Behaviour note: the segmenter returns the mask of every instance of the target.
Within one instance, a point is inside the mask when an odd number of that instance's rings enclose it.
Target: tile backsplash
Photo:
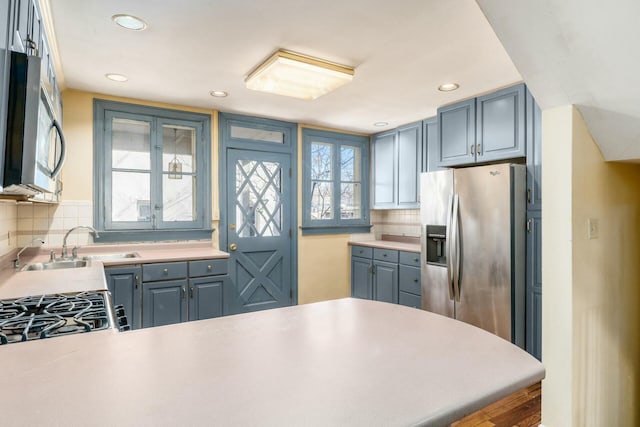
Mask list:
[[[0,200],[0,256],[7,254],[17,247],[17,205],[15,201],[11,200]]]
[[[17,203],[17,247],[28,245],[33,238],[42,238],[45,242],[44,247],[60,248],[65,233],[73,227],[80,225],[93,225],[93,205],[91,201],[64,201],[58,204]],[[70,247],[76,245],[85,245],[93,243],[93,236],[85,230],[79,230],[70,235],[67,242]]]
[[[420,237],[421,230],[420,223],[420,209],[408,209],[406,210],[371,210],[371,222],[373,226],[373,231],[376,239],[381,239],[382,234],[415,237]]]

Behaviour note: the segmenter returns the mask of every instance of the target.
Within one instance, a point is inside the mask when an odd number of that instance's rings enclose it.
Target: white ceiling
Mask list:
[[[522,81],[521,77],[474,0],[324,0],[251,0],[193,0],[173,1],[141,0],[50,0],[51,11],[66,87],[133,98],[261,116],[368,133],[386,129],[372,126],[374,122],[387,121],[390,128],[435,115],[438,106]],[[356,67],[354,81],[312,102],[247,90],[243,78],[262,60],[279,47]],[[147,21],[150,27],[144,32],[127,31],[114,24],[110,16],[121,13],[133,14]],[[437,92],[437,85],[451,81],[459,83],[460,89],[451,93]],[[107,73],[121,73],[130,77],[127,83],[112,82],[103,77]],[[209,97],[209,90],[228,90],[229,97],[222,99]]]
[[[638,80],[640,73],[640,51],[637,44],[640,39],[640,0],[619,0],[612,2],[597,0],[477,0],[542,109],[573,103],[577,106],[606,160],[640,160],[640,87]]]

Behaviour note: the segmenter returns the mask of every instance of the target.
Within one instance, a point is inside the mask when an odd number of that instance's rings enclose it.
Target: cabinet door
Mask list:
[[[438,109],[438,147],[437,166],[441,167],[471,164],[476,161],[475,154],[476,135],[475,132],[475,98],[455,104],[443,107]]]
[[[527,232],[526,275],[526,340],[525,345],[528,352],[541,360],[541,329],[542,321],[541,317],[542,291],[542,272],[541,263],[542,259],[541,250],[542,246],[541,235],[541,212],[528,212]]]
[[[526,96],[526,120],[527,182],[527,210],[541,210],[542,200],[541,190],[542,180],[542,164],[541,141],[541,111],[530,92],[527,89]]]
[[[395,175],[395,164],[396,166],[395,153],[396,133],[394,131],[390,133],[375,135],[372,142],[373,168],[372,174],[373,182],[373,208],[378,209],[393,208],[396,203],[396,197],[395,190],[396,186]]]
[[[423,153],[423,161],[422,172],[429,172],[444,169],[438,166],[438,133],[437,116],[423,121],[423,145],[422,149]]]
[[[14,0],[12,14],[13,22],[11,38],[11,50],[19,52],[26,53],[29,22],[29,14],[32,0]]]
[[[188,316],[190,321],[219,317],[223,315],[223,292],[225,277],[215,276],[189,280],[189,311]]]
[[[527,291],[527,311],[526,334],[526,351],[541,361],[541,346],[542,312],[542,293],[535,291]]]
[[[187,286],[187,280],[174,281],[143,283],[142,308],[142,327],[151,327],[165,325],[182,322],[187,320],[187,304],[186,300]]]
[[[31,55],[41,57],[42,54],[41,47],[43,43],[44,35],[44,31],[38,0],[31,0],[29,7],[29,20],[27,33],[28,39],[27,41],[26,52]]]
[[[140,286],[141,268],[138,266],[134,267],[105,268],[105,274],[108,288],[112,296],[113,305],[123,305],[129,324],[133,330],[140,328]]]
[[[366,299],[373,299],[372,280],[372,267],[373,263],[371,259],[363,258],[352,256],[351,261],[351,289],[352,297]]]
[[[419,177],[422,161],[421,157],[422,143],[422,123],[418,122],[399,128],[397,134],[398,142],[397,147],[397,160],[398,164],[397,169],[398,175],[397,202],[398,208],[418,208],[419,184]]]
[[[476,127],[476,158],[477,162],[493,161],[525,156],[525,88],[522,84],[517,86],[508,88],[477,98],[476,106],[477,110]]]
[[[398,303],[398,264],[390,263],[379,261],[374,261],[374,273],[373,278],[374,298],[375,300],[393,303]]]
[[[10,45],[11,35],[11,2],[3,1],[0,4],[0,186],[3,186],[2,178],[4,174],[3,168],[4,164],[5,141],[6,135],[6,124],[8,89],[9,64],[8,57],[8,53]]]

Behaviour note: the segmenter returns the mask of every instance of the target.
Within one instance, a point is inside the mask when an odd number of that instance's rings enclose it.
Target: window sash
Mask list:
[[[304,157],[304,181],[303,200],[304,206],[303,227],[344,227],[369,225],[368,215],[369,211],[367,195],[368,191],[365,180],[368,175],[368,147],[362,137],[356,137],[349,135],[342,135],[319,131],[308,131],[303,128]],[[331,219],[311,219],[311,210],[312,197],[311,190],[313,182],[331,182],[332,188],[332,199],[333,215]],[[323,180],[311,179],[312,143],[331,144],[331,160],[332,174],[330,180]],[[360,218],[348,219],[341,218],[341,190],[342,184],[359,184]],[[360,180],[346,181],[341,180],[342,176],[340,167],[342,147],[352,147],[360,150],[360,164],[356,166],[360,171]]]
[[[102,211],[96,215],[96,223],[101,230],[108,231],[129,230],[148,231],[188,230],[203,229],[206,225],[206,216],[208,201],[206,194],[208,172],[207,163],[209,159],[205,136],[204,121],[199,121],[160,117],[150,114],[144,114],[121,111],[103,108],[103,118],[97,118],[104,120],[104,132],[102,136],[102,147],[103,165],[100,178],[103,182],[101,193],[95,196],[102,198]],[[195,188],[192,192],[193,214],[194,219],[190,221],[165,221],[163,217],[163,180],[167,172],[163,171],[163,143],[162,136],[163,126],[189,127],[195,129],[195,172],[182,172],[182,179],[191,179]],[[113,185],[112,176],[113,172],[125,172],[148,173],[150,177],[150,191],[149,198],[151,215],[156,214],[156,220],[147,221],[114,221],[112,209],[113,203]],[[150,170],[119,168],[114,168],[112,164],[113,154],[113,119],[126,119],[149,123],[150,127],[150,157],[151,163]],[[134,108],[145,108],[137,106],[130,106]],[[154,209],[157,205],[161,209]],[[96,202],[97,207],[101,204]]]

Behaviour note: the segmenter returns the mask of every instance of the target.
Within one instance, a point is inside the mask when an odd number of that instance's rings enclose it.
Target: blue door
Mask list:
[[[290,154],[228,148],[226,153],[227,189],[226,217],[227,249],[231,255],[230,262],[230,276],[234,292],[231,310],[235,313],[287,306],[292,304],[292,253],[291,182]]]

